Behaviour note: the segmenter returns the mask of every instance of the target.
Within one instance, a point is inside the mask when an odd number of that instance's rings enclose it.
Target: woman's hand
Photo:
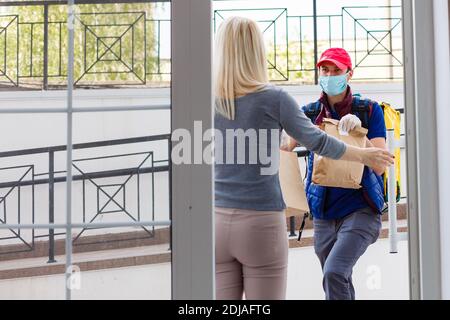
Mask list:
[[[362,163],[371,168],[385,168],[393,164],[394,164],[394,155],[393,155],[387,151],[388,150],[372,147],[368,148],[362,148]]]
[[[373,147],[367,148],[361,148],[349,145],[346,146],[346,151],[340,159],[343,160],[360,162],[369,167],[387,167],[394,164],[394,156],[386,150],[378,148]]]

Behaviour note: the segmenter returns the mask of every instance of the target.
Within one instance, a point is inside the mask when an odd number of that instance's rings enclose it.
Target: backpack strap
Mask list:
[[[354,97],[353,95],[352,108],[352,114],[356,115],[361,120],[362,126],[363,127],[367,129],[369,128],[369,121],[372,111],[373,102],[369,99],[361,99],[359,95],[355,95]]]
[[[373,100],[368,99],[361,99],[359,95],[354,95],[352,102],[352,114],[356,115],[361,121],[364,128],[368,129],[369,125],[369,121],[372,111]],[[319,100],[308,104],[302,108],[306,116],[314,123],[321,111],[322,106]]]
[[[310,103],[302,108],[306,116],[307,116],[314,124],[316,120],[321,111],[321,106],[322,108],[320,101],[315,101],[317,102]]]

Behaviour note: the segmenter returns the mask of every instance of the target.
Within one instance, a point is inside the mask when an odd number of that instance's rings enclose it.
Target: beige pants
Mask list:
[[[215,233],[216,299],[223,300],[237,300],[243,298],[243,292],[247,300],[280,300],[285,299],[287,274],[288,244],[286,224],[284,211],[258,211],[215,207]]]

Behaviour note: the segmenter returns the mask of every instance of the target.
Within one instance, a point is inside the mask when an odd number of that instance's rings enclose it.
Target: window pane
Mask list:
[[[114,227],[100,228],[94,227],[76,228],[72,229],[73,253],[73,264],[81,270],[81,285],[79,290],[73,290],[73,299],[171,299],[171,268],[170,225],[129,227],[122,224],[133,222],[170,222],[169,138],[170,134],[170,3],[126,3],[91,5],[78,5],[75,35],[75,76],[74,107],[78,109],[95,107],[99,112],[75,112],[73,119],[73,149],[72,223],[113,223]],[[126,108],[157,106],[156,110],[137,111],[133,110],[110,112],[107,108]]]
[[[315,54],[318,59],[323,51],[331,47],[344,47],[352,58],[354,70],[350,85],[354,94],[358,93],[380,103],[384,101],[404,113],[403,81],[401,1],[369,0],[360,1],[348,0],[307,0],[303,1],[275,0],[258,1],[254,0],[231,0],[229,1],[214,1],[214,31],[230,16],[242,16],[256,20],[264,35],[270,80],[291,93],[300,106],[317,101],[321,91],[316,81],[317,73]],[[353,279],[358,298],[367,299],[409,299],[408,270],[408,255],[407,240],[398,241],[398,254],[389,254],[390,246],[388,235],[387,212],[382,215],[383,227],[380,237],[377,242],[369,247],[367,251],[355,266]],[[322,269],[313,247],[314,240],[313,223],[307,219],[301,242],[296,241],[302,218],[286,220],[290,247],[287,295],[287,299],[324,299],[324,293],[322,287]],[[403,147],[400,156],[401,179],[400,184],[402,198],[397,204],[398,232],[407,232],[406,200],[406,156]],[[304,175],[306,171],[305,162],[306,158],[302,156],[299,160],[301,171]],[[401,119],[401,133],[404,137],[404,119],[402,114]],[[300,285],[312,290],[298,290]],[[314,16],[314,2],[316,6],[316,16]],[[310,275],[306,280],[304,274]]]
[[[66,162],[66,114],[0,114],[0,132],[4,138],[0,143],[0,225],[9,224],[46,224],[53,220],[58,223],[65,222],[66,200],[66,186],[65,182]],[[19,229],[15,227],[0,230],[0,299],[64,299],[64,263],[49,263],[49,235],[51,231],[47,228],[41,229]],[[64,246],[63,240],[59,240],[55,245],[55,254],[62,254]],[[65,230],[59,229],[53,232],[59,234]]]

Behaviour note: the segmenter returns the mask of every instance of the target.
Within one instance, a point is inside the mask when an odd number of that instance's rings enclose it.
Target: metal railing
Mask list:
[[[398,47],[393,45],[393,33],[401,30],[401,16],[391,16],[390,12],[401,8],[398,6],[350,6],[342,7],[340,14],[330,14],[324,15],[318,14],[315,1],[313,1],[313,15],[289,15],[287,8],[236,9],[216,10],[214,14],[214,30],[218,20],[223,20],[228,16],[241,13],[251,16],[262,11],[267,15],[272,15],[273,19],[264,19],[258,20],[263,27],[263,32],[269,35],[271,44],[269,48],[269,70],[273,71],[271,80],[282,81],[296,81],[318,84],[318,71],[316,66],[320,53],[329,47],[340,46],[347,49],[353,60],[355,72],[354,80],[402,80],[401,69],[403,65],[402,60],[401,38]],[[385,68],[385,76],[361,76],[362,69],[372,69],[374,68]],[[370,10],[379,10],[384,8],[389,14],[385,17],[368,18],[371,14]],[[369,62],[370,58],[384,56],[389,58],[390,64]],[[370,22],[386,21],[386,29],[380,29],[376,26],[370,26]],[[360,11],[365,9],[369,12],[360,18],[355,11]],[[327,35],[321,32],[319,37],[319,25],[321,30],[327,30]],[[400,71],[398,77],[395,73],[396,68]],[[299,37],[292,37],[296,32]]]
[[[81,198],[82,200],[81,223],[79,223],[81,230],[72,240],[74,244],[86,230],[95,229],[95,220],[101,215],[112,213],[123,213],[132,222],[138,223],[143,221],[143,216],[141,210],[141,187],[143,176],[150,174],[151,193],[144,196],[151,198],[150,217],[146,214],[147,221],[155,222],[155,183],[154,174],[160,172],[170,172],[169,159],[155,160],[155,151],[145,151],[147,152],[112,154],[102,156],[74,159],[72,165],[78,171],[73,177],[73,181],[81,182],[82,186]],[[5,253],[14,253],[34,250],[36,238],[48,238],[49,248],[49,262],[55,262],[55,235],[65,235],[65,233],[55,233],[55,228],[48,229],[48,234],[35,234],[35,229],[39,227],[35,222],[35,198],[43,195],[43,189],[36,195],[35,186],[48,185],[48,223],[55,224],[55,186],[60,183],[66,183],[66,170],[55,170],[55,154],[67,151],[66,145],[4,152],[0,152],[0,159],[20,159],[20,157],[48,155],[48,172],[35,173],[35,164],[8,167],[0,168],[0,172],[21,168],[26,170],[17,181],[8,181],[0,183],[0,189],[7,189],[6,193],[0,199],[0,203],[3,207],[3,216],[0,220],[1,225],[7,223],[8,212],[6,204],[8,197],[16,191],[18,200],[17,209],[17,224],[23,226],[23,221],[20,198],[25,187],[31,187],[31,208],[29,220],[32,226],[31,231],[31,237],[28,241],[22,236],[20,227],[17,232],[12,227],[8,229],[14,236],[0,238],[0,240],[17,239],[25,246],[25,250],[1,252]],[[74,150],[83,150],[116,146],[121,146],[164,141],[167,145],[167,151],[170,156],[170,134],[157,135],[77,144],[72,145]],[[139,161],[135,166],[110,170],[105,170],[89,172],[82,167],[81,162],[110,159],[127,158],[125,157],[140,156],[144,159]],[[136,193],[135,204],[136,210],[135,215],[127,209],[125,197],[127,185],[131,183],[131,177],[136,177]],[[92,218],[86,214],[86,186],[89,182],[96,190],[96,211]],[[110,178],[114,177],[126,177],[122,183],[109,184],[101,183],[98,179]],[[150,229],[140,226],[145,230],[149,237],[154,237],[155,225]],[[109,203],[113,203],[118,210],[105,210]],[[104,204],[100,205],[100,195],[107,199]],[[168,192],[170,204],[170,194],[171,182],[169,178],[169,188]],[[125,226],[127,222],[117,223],[118,226]],[[114,186],[115,192],[107,191]]]
[[[74,83],[76,87],[120,87],[148,85],[154,76],[170,75],[170,67],[163,68],[168,62],[161,58],[161,28],[171,25],[168,19],[153,19],[151,15],[155,4],[146,0],[119,0],[115,1],[91,0],[77,1],[75,21],[76,34],[75,61],[76,65]],[[0,2],[0,9],[6,7],[15,14],[0,14],[0,83],[7,89],[13,88],[30,89],[54,89],[65,88],[67,81],[66,53],[67,41],[67,20],[63,10],[68,1],[48,0],[46,1],[26,1]],[[89,6],[102,4],[132,4],[139,5],[141,10],[109,11],[102,9],[98,12],[82,12],[92,10]],[[142,11],[143,4],[146,10]]]
[[[229,15],[244,14],[251,16],[264,11],[265,18],[255,18],[260,24],[268,41],[268,66],[271,80],[277,82],[317,83],[318,77],[316,63],[320,53],[329,46],[342,46],[351,53],[355,68],[354,80],[402,80],[401,18],[397,13],[399,6],[343,6],[340,13],[323,15],[317,12],[316,1],[312,0],[314,4],[313,15],[289,15],[289,8],[218,9],[214,11],[213,21],[214,29]],[[75,86],[79,88],[113,87],[170,86],[171,58],[162,54],[162,45],[170,46],[169,32],[171,20],[154,17],[152,3],[142,0],[121,0],[113,1],[86,0],[77,2],[79,10],[76,15]],[[26,89],[56,89],[65,87],[67,79],[65,48],[67,44],[67,21],[61,16],[55,18],[52,9],[66,4],[66,1],[40,1],[0,2],[0,7],[19,8],[14,14],[0,14],[0,81],[5,89],[17,88]],[[88,12],[88,5],[95,5],[100,3],[134,4],[140,5],[148,3],[148,10],[127,10]],[[33,16],[33,21],[26,21],[24,9],[32,5],[40,9]],[[369,17],[371,10],[386,10],[386,16]],[[360,14],[360,10],[366,10],[368,14]],[[399,32],[399,39],[395,38],[394,33]],[[383,21],[382,29],[377,25]]]

